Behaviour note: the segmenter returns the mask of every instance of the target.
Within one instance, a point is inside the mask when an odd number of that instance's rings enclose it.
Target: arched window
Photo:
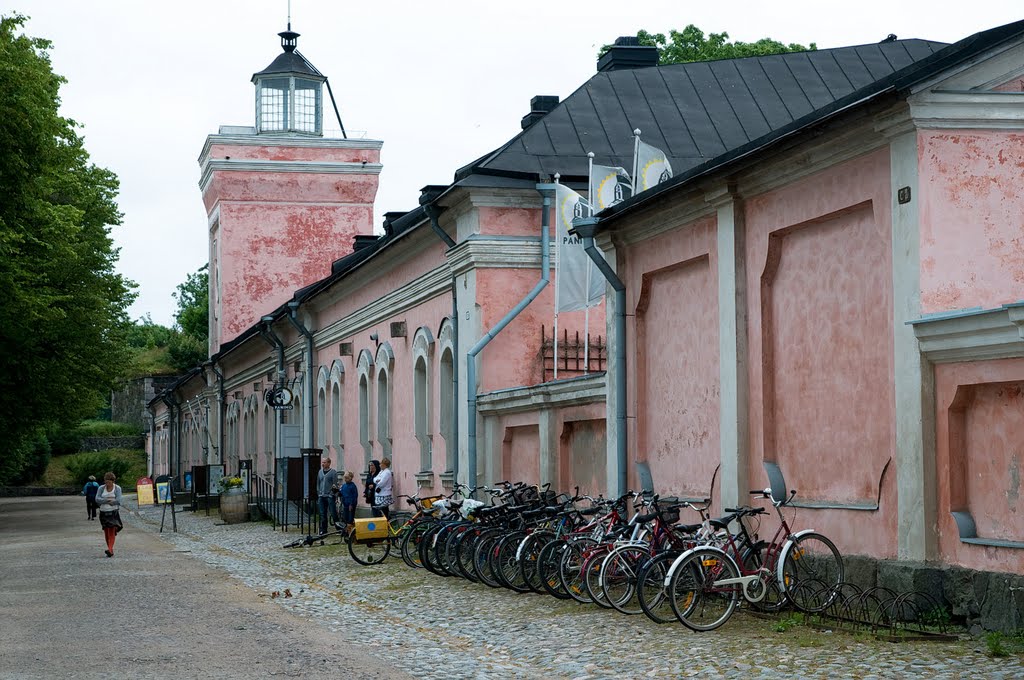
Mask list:
[[[453,440],[453,419],[455,412],[456,399],[454,377],[454,358],[455,354],[454,341],[454,329],[450,320],[446,320],[440,329],[438,343],[440,347],[439,374],[438,378],[439,400],[439,419],[438,426],[439,432],[444,442],[446,459],[445,464],[445,472],[453,470],[458,443]]]
[[[329,383],[329,372],[326,366],[321,366],[318,371],[316,392],[317,396],[316,409],[316,428],[314,446],[320,448],[325,456],[330,454],[327,449],[329,442],[329,428],[328,397],[330,388]]]
[[[331,444],[336,452],[340,470],[343,465],[344,455],[343,437],[342,387],[344,376],[344,367],[338,360],[332,364],[329,380],[330,384],[331,404],[330,418],[331,426]]]
[[[431,362],[434,343],[432,335],[428,328],[422,327],[416,331],[412,346],[414,366],[413,387],[414,421],[415,434],[420,450],[420,472],[429,472],[433,470],[432,451],[432,415],[430,407],[431,401]]]
[[[391,410],[392,398],[392,375],[394,368],[394,355],[389,343],[384,342],[378,348],[375,364],[377,372],[377,412],[377,438],[381,448],[382,457],[391,458],[392,454]]]
[[[359,438],[364,451],[364,463],[368,463],[373,457],[373,443],[371,437],[370,415],[371,409],[371,372],[373,365],[373,358],[368,350],[361,350],[357,364],[359,411]]]

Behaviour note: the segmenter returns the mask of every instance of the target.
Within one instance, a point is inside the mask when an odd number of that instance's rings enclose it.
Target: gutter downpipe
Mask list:
[[[615,371],[616,385],[615,392],[616,402],[615,413],[617,434],[616,443],[617,485],[616,497],[627,492],[627,466],[628,462],[626,437],[627,433],[626,420],[626,316],[625,312],[626,306],[625,285],[609,265],[595,243],[594,239],[600,218],[590,217],[574,220],[571,232],[583,238],[584,250],[599,269],[614,290],[616,307],[614,325],[615,337],[617,341],[615,351],[616,367]]]
[[[313,334],[298,320],[297,313],[301,303],[292,301],[287,304],[289,311],[287,317],[290,322],[305,339],[306,343],[306,369],[303,384],[303,398],[305,406],[304,410],[303,447],[308,450],[312,449],[315,441],[314,432],[314,415],[313,410],[315,405],[313,396],[314,350],[314,341]]]
[[[216,362],[210,362],[212,372],[216,375],[218,382],[219,405],[218,410],[218,439],[217,444],[218,456],[221,464],[224,464],[224,450],[223,443],[225,438],[224,435],[226,402],[226,397],[223,374],[217,369]],[[212,439],[208,435],[208,440]]]
[[[459,434],[459,415],[460,409],[456,406],[452,411],[452,421],[451,425],[453,452],[448,452],[449,462],[454,479],[458,480],[459,460],[458,450]],[[424,210],[428,217],[432,228],[436,235],[446,244],[449,249],[454,248],[457,244],[441,227],[438,221],[439,213],[435,205],[429,203],[424,206]],[[453,273],[451,279],[452,315],[452,323],[455,358],[458,354],[458,343],[459,331],[457,289],[457,276]],[[459,369],[459,361],[453,357],[452,373],[454,394],[452,403],[457,405],[458,401]]]
[[[261,318],[262,325],[259,331],[261,337],[277,351],[277,382],[283,386],[286,376],[284,350],[283,344],[274,332],[272,326],[274,319],[269,315]],[[275,427],[276,439],[274,449],[274,457],[273,468],[275,476],[278,467],[277,461],[281,456],[281,431],[282,411],[275,410]]]
[[[526,308],[549,283],[550,273],[549,215],[553,197],[557,185],[549,183],[537,183],[536,188],[543,198],[541,229],[541,278],[531,291],[467,352],[467,377],[468,411],[467,424],[468,446],[468,458],[467,483],[472,489],[477,483],[477,438],[476,434],[477,420],[476,368],[475,363],[476,357],[489,342],[520,313]]]
[[[175,413],[175,408],[177,401],[172,394],[166,394],[161,395],[161,399],[168,407],[170,438],[168,450],[168,475],[175,476],[178,472],[177,464],[180,463],[180,451],[176,451],[178,441],[176,420]],[[176,465],[171,469],[171,458],[175,459]]]

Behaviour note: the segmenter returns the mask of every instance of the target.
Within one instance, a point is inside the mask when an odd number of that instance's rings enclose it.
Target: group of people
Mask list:
[[[320,520],[320,535],[326,534],[328,529],[328,516],[338,530],[353,524],[359,495],[352,470],[343,473],[343,484],[338,485],[338,472],[332,468],[332,459],[323,458],[317,480],[318,505]],[[362,496],[366,503],[370,505],[374,516],[382,516],[390,520],[390,506],[394,503],[393,490],[393,474],[391,470],[391,460],[385,456],[381,461],[370,460]],[[341,504],[341,517],[340,522],[335,496],[340,496]]]
[[[122,530],[123,526],[119,512],[122,501],[122,488],[116,484],[116,475],[112,472],[107,472],[104,476],[104,484],[99,484],[94,476],[90,476],[83,489],[82,493],[86,498],[88,520],[94,520],[98,517],[104,534],[106,547],[104,552],[108,558],[114,556],[114,546],[116,535]]]

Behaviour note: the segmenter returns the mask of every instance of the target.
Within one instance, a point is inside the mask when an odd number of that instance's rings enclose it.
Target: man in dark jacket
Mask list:
[[[337,508],[333,498],[338,489],[337,471],[331,468],[331,458],[323,458],[321,465],[321,469],[318,473],[317,486],[320,520],[320,535],[326,534],[328,529],[327,519],[329,514],[332,522],[332,526],[338,522]]]

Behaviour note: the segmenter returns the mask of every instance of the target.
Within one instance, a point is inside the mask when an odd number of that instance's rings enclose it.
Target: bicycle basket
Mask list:
[[[672,525],[676,523],[680,520],[680,513],[678,509],[673,510],[664,510],[660,512],[660,517],[661,521],[667,524]]]
[[[356,519],[354,523],[353,535],[354,541],[361,542],[377,541],[388,538],[388,524],[386,519],[382,517],[368,518]]]
[[[431,508],[435,502],[441,500],[444,496],[436,495],[437,496],[432,496],[421,499],[421,505],[424,510]]]
[[[548,506],[552,506],[557,504],[558,493],[549,489],[545,491],[541,494],[541,500],[543,505]]]
[[[537,488],[533,486],[529,486],[525,487],[521,487],[513,492],[513,497],[515,501],[515,504],[520,505],[536,502],[539,498],[539,494]]]

